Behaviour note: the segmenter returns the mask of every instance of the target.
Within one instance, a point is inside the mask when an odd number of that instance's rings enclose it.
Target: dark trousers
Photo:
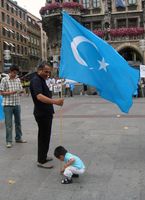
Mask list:
[[[43,117],[37,117],[35,116],[36,121],[38,125],[38,162],[43,164],[44,163],[46,162],[47,154],[49,150],[49,147],[51,135],[51,131],[53,116],[45,117],[41,118]]]
[[[68,95],[69,97],[70,93],[70,88],[65,88],[65,96]]]

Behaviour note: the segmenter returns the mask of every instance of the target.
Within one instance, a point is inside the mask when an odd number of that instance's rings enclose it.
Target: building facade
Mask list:
[[[38,23],[41,29],[41,49],[42,57],[41,55],[42,59],[43,60],[47,60],[48,56],[49,56],[48,53],[47,48],[48,50],[48,38],[46,33],[43,29],[41,20],[40,22],[39,20]]]
[[[28,46],[28,61],[29,71],[34,71],[36,68],[38,63],[41,58],[42,54],[41,41],[41,28],[39,24],[37,23],[41,20],[30,13],[27,13],[27,33],[29,37]]]
[[[45,5],[40,9],[40,13],[42,18],[43,29],[46,31],[48,38],[50,60],[52,55],[59,57],[60,52],[61,36],[61,28],[62,20],[61,11],[65,10],[83,25],[92,31],[97,35],[108,42],[133,66],[139,67],[141,63],[145,64],[145,42],[144,38],[145,30],[144,32],[145,20],[145,0],[97,0],[67,1],[63,0],[57,1],[52,0],[47,0]]]
[[[0,5],[0,44],[1,48],[0,53],[0,71],[6,71],[10,67],[12,63],[16,63],[20,66],[21,70],[23,70],[27,67],[28,63],[28,49],[27,45],[28,43],[27,26],[26,15],[26,10],[18,6],[16,2],[7,0],[1,0]]]
[[[19,6],[16,1],[12,0],[1,0],[0,3],[0,72],[4,72],[8,71],[9,67],[14,63],[18,65],[22,73],[24,74],[31,71],[34,71],[40,59],[44,59],[47,60],[47,38],[46,34],[42,29],[42,25],[40,19],[34,16],[26,10]]]

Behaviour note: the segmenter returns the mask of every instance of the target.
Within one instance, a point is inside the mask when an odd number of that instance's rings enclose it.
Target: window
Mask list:
[[[99,8],[101,4],[100,5],[100,0],[93,0],[93,8]]]
[[[34,41],[33,37],[30,37],[30,43],[33,44],[34,42]]]
[[[1,0],[1,6],[4,7],[4,0]]]
[[[14,13],[14,9],[15,8],[11,7],[11,13]]]
[[[20,24],[20,30],[24,29],[23,28],[22,24]]]
[[[16,28],[19,29],[19,24],[17,20],[16,23]]]
[[[23,24],[23,29],[25,33],[27,30],[25,24]]]
[[[93,30],[96,29],[100,30],[101,28],[102,30],[102,25],[101,21],[96,21],[98,22],[93,22]]]
[[[40,40],[37,40],[38,47],[39,45],[40,47],[40,42],[41,44]]]
[[[117,22],[117,28],[127,27],[126,26],[126,19],[118,19]]]
[[[25,47],[25,55],[27,55],[27,47]]]
[[[5,36],[6,35],[6,31],[5,28],[2,28],[2,35]]]
[[[16,15],[18,15],[18,9],[16,7],[16,11],[15,9],[16,12]]]
[[[14,54],[16,50],[15,45],[14,43],[13,45],[14,45],[13,50]]]
[[[26,43],[26,38],[24,38],[24,43]]]
[[[7,17],[7,23],[10,24],[10,18],[8,14]]]
[[[11,36],[11,32],[9,31],[8,30],[7,34],[10,39]]]
[[[85,8],[89,8],[90,7],[89,0],[83,0],[83,7]]]
[[[15,31],[13,31],[13,35],[12,36],[14,40],[15,38]]]
[[[5,40],[3,43],[3,50],[8,50],[9,49],[9,45]]]
[[[137,1],[135,0],[128,0],[128,4],[131,5],[133,5],[137,3]]]
[[[29,17],[28,16],[27,21],[31,23],[31,18]]]
[[[5,22],[5,13],[2,12],[2,22]]]
[[[22,18],[22,12],[20,10],[19,13],[20,18]]]
[[[23,19],[24,21],[26,16],[24,12],[23,14]]]
[[[9,8],[10,8],[8,3],[6,6],[6,8],[9,12]]]
[[[138,19],[136,18],[130,18],[132,19],[128,19],[128,27],[138,27]]]
[[[34,55],[34,48],[32,48],[32,55]]]
[[[22,45],[21,47],[21,54],[25,53],[24,52],[24,49]]]
[[[20,37],[18,31],[16,34],[16,35],[17,40],[18,42]]]
[[[29,54],[31,54],[31,50],[30,46],[28,50]]]
[[[15,24],[14,18],[11,18],[11,23],[13,27]]]
[[[19,55],[20,51],[20,47],[21,46],[17,45],[17,52]]]
[[[23,42],[23,37],[24,36],[20,35],[20,41]]]
[[[34,44],[36,45],[37,44],[36,39],[35,37],[34,39]]]

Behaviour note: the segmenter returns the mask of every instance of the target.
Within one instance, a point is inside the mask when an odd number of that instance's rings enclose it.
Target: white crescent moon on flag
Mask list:
[[[78,63],[85,66],[88,66],[86,62],[84,60],[80,55],[77,49],[78,45],[83,42],[87,42],[94,46],[94,47],[98,52],[98,49],[95,44],[83,36],[76,36],[75,38],[74,36],[72,43],[71,41],[71,46],[73,54]]]

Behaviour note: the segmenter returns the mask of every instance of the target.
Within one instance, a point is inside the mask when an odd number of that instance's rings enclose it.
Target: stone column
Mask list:
[[[139,41],[139,45],[140,49],[142,52],[143,60],[143,64],[145,64],[145,40],[143,39]]]

